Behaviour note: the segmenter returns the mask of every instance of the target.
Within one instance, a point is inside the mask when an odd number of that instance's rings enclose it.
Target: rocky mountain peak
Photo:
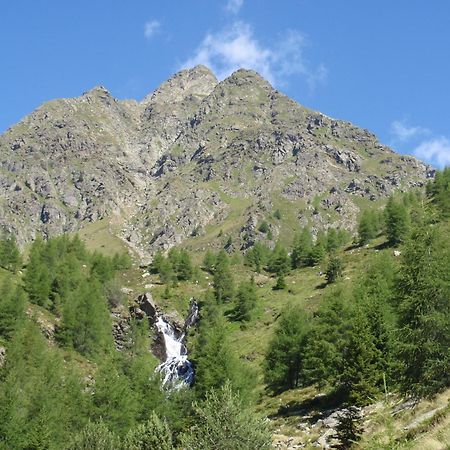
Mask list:
[[[224,82],[240,86],[251,85],[256,84],[265,89],[274,90],[270,83],[257,72],[253,70],[241,68],[235,71],[228,77],[224,81]]]
[[[423,186],[431,172],[429,167],[411,157],[404,157],[379,143],[374,135],[347,122],[339,121],[303,107],[273,88],[268,81],[252,70],[240,69],[219,83],[213,73],[205,65],[179,71],[140,103],[115,100],[103,86],[95,87],[80,97],[48,102],[0,137],[0,227],[14,233],[22,245],[38,233],[48,236],[77,230],[90,222],[115,217],[122,221],[120,235],[145,258],[159,249],[166,249],[187,239],[199,237],[208,229],[221,229],[224,220],[235,245],[245,249],[258,239],[264,239],[251,224],[264,220],[279,207],[290,221],[273,224],[272,235],[289,234],[305,224],[316,230],[333,226],[353,230],[362,205],[379,204],[394,191]]]
[[[84,98],[91,99],[93,98],[101,100],[107,100],[109,101],[113,99],[113,98],[110,93],[104,86],[100,85],[96,86],[88,91],[84,92],[82,96]]]
[[[203,98],[210,94],[218,82],[212,71],[203,65],[198,65],[190,69],[184,69],[177,73],[162,84],[154,92],[150,94],[143,100],[143,104],[159,104],[178,103],[191,97],[198,97]]]

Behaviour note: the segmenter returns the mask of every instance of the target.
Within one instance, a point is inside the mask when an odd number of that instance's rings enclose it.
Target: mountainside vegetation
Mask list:
[[[290,416],[324,408],[363,408],[382,400],[385,408],[397,397],[415,401],[438,398],[450,388],[450,247],[445,203],[440,202],[450,172],[446,170],[428,185],[426,196],[418,191],[391,198],[375,219],[366,213],[361,214],[359,232],[353,239],[335,228],[314,237],[306,226],[298,231],[288,249],[279,243],[272,250],[260,242],[245,253],[209,250],[201,254],[189,251],[189,245],[155,257],[145,282],[152,280],[155,301],[184,315],[190,295],[198,299],[202,314],[198,327],[191,332],[188,346],[197,372],[194,387],[171,391],[163,390],[155,370],[157,359],[150,353],[153,337],[148,321],[129,316],[126,345],[118,350],[112,328],[120,310],[125,316],[133,294],[120,296],[121,286],[139,270],[126,253],[110,255],[90,250],[77,235],[35,240],[24,255],[10,236],[1,238],[0,339],[4,349],[0,372],[0,449],[44,448],[153,449],[190,448],[257,449],[270,448],[275,425],[279,426],[288,407]],[[365,448],[398,448],[414,437],[393,432],[377,447],[380,434],[363,432],[367,427],[358,409],[340,420],[335,439],[348,449],[351,443],[345,436],[360,440]],[[294,403],[273,409],[273,401],[291,392]],[[329,277],[330,264],[339,259],[340,277]],[[365,232],[368,216],[376,231],[371,237]],[[441,406],[436,424],[447,417]],[[286,286],[276,288],[282,276]],[[401,239],[391,239],[400,229]],[[270,423],[261,419],[270,414]]]
[[[104,87],[95,88],[78,98],[56,100],[43,105],[0,137],[0,450],[69,449],[128,450],[151,449],[245,450],[279,448],[441,449],[450,441],[450,168],[437,172],[414,158],[395,153],[368,131],[307,109],[283,95],[252,70],[239,70],[220,83],[209,69],[201,66],[179,72],[141,102],[115,100]],[[156,316],[169,323],[196,373],[192,386],[165,383],[158,365],[169,354],[166,337],[157,326]],[[199,320],[186,325],[193,303],[199,310]]]

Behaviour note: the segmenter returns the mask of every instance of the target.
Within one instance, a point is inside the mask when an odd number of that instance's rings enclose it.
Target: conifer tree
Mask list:
[[[352,310],[351,318],[347,332],[346,342],[342,354],[342,368],[339,372],[337,379],[337,383],[338,389],[345,400],[352,405],[364,405],[369,403],[378,393],[377,385],[381,377],[381,373],[377,373],[377,354],[367,319],[362,311],[357,307]]]
[[[333,228],[329,228],[327,232],[326,237],[326,249],[328,253],[332,253],[336,252],[339,248],[340,246],[340,242],[337,230]]]
[[[308,266],[315,266],[321,263],[324,258],[326,249],[326,235],[320,230],[316,237],[316,241],[310,253]]]
[[[313,247],[313,243],[311,234],[308,228],[305,227],[301,232],[295,236],[294,240],[293,249],[291,255],[291,264],[293,269],[305,267],[309,264],[311,252]]]
[[[343,271],[343,264],[341,258],[340,258],[336,255],[332,255],[329,260],[326,271],[326,279],[329,284],[336,282],[342,275]]]
[[[269,256],[270,252],[269,248],[260,242],[256,242],[253,247],[250,248],[245,255],[245,259],[248,265],[252,266],[255,271],[259,273],[261,272],[263,268],[267,263]]]
[[[236,305],[234,311],[234,315],[235,319],[240,321],[247,322],[251,320],[252,313],[258,301],[257,296],[256,287],[253,280],[249,282],[243,282],[239,285],[236,297]]]
[[[172,437],[171,431],[166,421],[159,418],[153,411],[146,422],[140,424],[130,430],[125,437],[123,445],[123,450],[173,450]]]
[[[396,293],[398,308],[398,322],[397,353],[401,366],[400,374],[402,390],[416,396],[431,396],[450,385],[450,355],[448,350],[450,346],[450,247],[446,233],[437,226],[423,223],[415,227],[402,253],[402,263]]]
[[[385,227],[389,245],[395,246],[401,243],[406,239],[410,226],[410,220],[407,208],[404,204],[396,200],[392,197],[390,197],[385,208]]]
[[[179,256],[178,264],[177,269],[177,276],[179,280],[183,281],[187,281],[191,279],[193,275],[193,268],[191,260],[189,253],[185,250],[181,250]]]
[[[316,384],[323,386],[328,383],[335,384],[342,370],[342,356],[347,340],[347,331],[349,322],[351,319],[351,312],[349,296],[348,292],[341,285],[330,292],[324,299],[312,322],[312,326],[307,338],[304,354],[304,375],[307,384]]]
[[[368,243],[377,236],[377,229],[376,218],[375,213],[371,210],[364,210],[361,216],[359,221],[358,228],[359,244],[364,245]]]
[[[212,274],[214,270],[216,261],[216,257],[214,253],[210,250],[208,249],[205,254],[203,261],[203,269]]]
[[[22,263],[21,255],[19,250],[14,236],[4,237],[5,238],[0,239],[0,266],[15,273],[20,267]]]
[[[5,279],[0,287],[0,336],[7,339],[10,339],[18,328],[23,322],[25,318],[25,308],[26,298],[25,294],[20,286],[13,287],[12,281],[9,278]]]
[[[304,312],[298,308],[291,306],[282,311],[280,316],[273,336],[269,344],[265,360],[265,379],[270,388],[274,391],[280,391],[297,387],[302,384],[302,372],[304,353],[306,340],[309,330],[307,318]]]
[[[273,290],[283,290],[287,287],[285,279],[283,275],[279,275],[277,278],[275,285],[273,286]]]
[[[0,397],[0,432],[2,448],[13,449],[42,449],[57,450],[65,447],[70,434],[83,426],[86,420],[88,397],[83,391],[79,376],[68,363],[65,363],[56,349],[51,349],[36,324],[29,320],[25,320],[20,328],[15,333],[9,345],[5,365],[1,370]]]
[[[290,267],[290,261],[286,249],[278,242],[275,247],[270,257],[268,267],[269,272],[274,273],[279,276],[288,274]]]
[[[106,426],[123,436],[129,429],[135,425],[138,411],[138,400],[135,393],[132,389],[129,380],[122,371],[119,365],[110,359],[103,361],[96,375],[93,399],[93,417],[104,422]]]
[[[436,172],[434,180],[430,182],[427,186],[427,194],[430,199],[437,209],[443,219],[447,219],[450,218],[450,167],[446,167],[441,171]]]
[[[271,448],[271,435],[265,422],[257,417],[241,400],[238,393],[233,390],[231,383],[225,383],[220,389],[208,391],[204,402],[194,404],[194,423],[189,430],[182,435],[181,440],[182,448],[186,450],[262,450]]]
[[[46,307],[50,306],[50,302],[49,298],[51,290],[51,284],[52,282],[47,264],[46,264],[44,255],[46,250],[46,246],[41,238],[38,236],[31,246],[29,259],[24,277],[24,281],[25,289],[28,294],[31,301],[41,306]]]
[[[67,450],[117,450],[122,448],[119,437],[114,434],[102,421],[94,423],[90,422],[79,432],[75,435],[68,447]]]
[[[203,314],[196,343],[194,344],[193,358],[196,370],[196,378],[195,389],[199,398],[203,398],[209,389],[217,389],[224,385],[228,379],[233,388],[241,393],[243,397],[248,398],[254,386],[253,378],[246,366],[239,362],[235,354],[230,347],[228,327],[224,318],[219,312],[214,304],[209,306]]]
[[[213,282],[215,295],[218,302],[227,301],[232,300],[234,295],[234,282],[232,274],[230,268],[229,263],[229,259],[225,251],[221,250],[218,254],[214,273],[214,277]]]
[[[70,294],[63,308],[63,314],[60,328],[58,332],[59,339],[64,345],[72,347],[83,355],[95,356],[97,354],[106,352],[112,348],[112,331],[111,321],[106,301],[101,287],[99,283],[95,278],[85,283],[80,284],[77,289]]]
[[[160,272],[160,268],[165,258],[162,252],[163,251],[158,250],[153,257],[153,259],[151,265],[151,272],[155,274],[161,273]]]

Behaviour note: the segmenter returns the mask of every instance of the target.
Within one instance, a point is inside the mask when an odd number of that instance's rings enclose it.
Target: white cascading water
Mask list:
[[[187,349],[183,342],[186,335],[183,333],[177,337],[177,333],[173,325],[160,315],[155,323],[156,327],[163,337],[165,346],[166,360],[159,365],[155,370],[163,375],[163,385],[167,385],[172,386],[177,389],[185,385],[190,386],[194,380],[194,370],[192,364],[187,357]],[[191,302],[190,312],[186,320],[185,329],[192,325],[198,319],[198,308],[196,302]]]

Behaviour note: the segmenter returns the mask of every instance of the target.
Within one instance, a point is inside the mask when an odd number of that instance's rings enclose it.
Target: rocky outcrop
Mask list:
[[[423,185],[433,174],[432,169],[411,157],[401,156],[379,143],[372,133],[305,108],[276,90],[254,71],[239,70],[220,83],[204,65],[175,74],[141,102],[116,100],[104,87],[96,87],[77,98],[56,100],[45,104],[0,136],[0,227],[16,235],[22,245],[39,233],[46,236],[75,231],[90,223],[115,216],[122,224],[121,237],[143,257],[178,244],[187,238],[201,235],[208,226],[218,226],[229,217],[238,217],[230,231],[236,241],[234,248],[246,248],[260,238],[248,218],[263,219],[279,201],[287,201],[300,226],[311,222],[314,227],[337,226],[352,229],[355,225],[360,203],[385,198],[393,192]],[[272,234],[277,237],[280,229],[274,224]]]

